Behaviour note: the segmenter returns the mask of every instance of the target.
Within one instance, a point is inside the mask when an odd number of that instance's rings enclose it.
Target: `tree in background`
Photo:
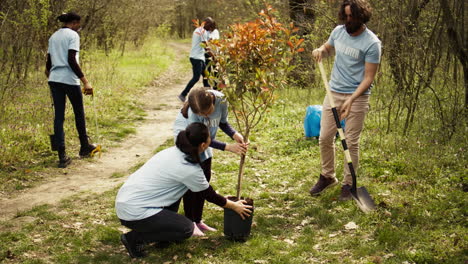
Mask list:
[[[236,120],[237,126],[247,143],[252,131],[275,101],[276,97],[275,92],[287,85],[287,74],[293,69],[292,61],[295,55],[305,49],[300,47],[303,40],[294,34],[298,29],[291,24],[286,26],[278,22],[274,15],[274,10],[268,4],[265,9],[260,12],[257,20],[251,22],[235,24],[231,26],[223,39],[209,43],[209,49],[217,51],[215,56],[219,67],[218,83],[225,81],[226,86],[222,90],[228,101]],[[237,197],[239,198],[245,160],[245,154],[241,158],[238,178]]]

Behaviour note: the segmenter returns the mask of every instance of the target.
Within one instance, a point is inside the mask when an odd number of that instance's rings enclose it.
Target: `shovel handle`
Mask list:
[[[318,63],[321,74],[322,79],[325,86],[327,95],[336,124],[339,134],[340,140],[341,140],[345,155],[352,178],[353,183],[352,186],[351,191],[354,195],[357,192],[356,187],[357,183],[356,176],[349,150],[347,146],[345,135],[340,122],[338,113],[334,102],[333,95],[331,92],[322,61],[318,62]]]

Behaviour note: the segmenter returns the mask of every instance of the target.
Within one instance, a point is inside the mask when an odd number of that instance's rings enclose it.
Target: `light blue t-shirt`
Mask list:
[[[201,60],[205,61],[205,49],[201,46],[202,42],[207,42],[209,39],[209,31],[208,31],[202,27],[199,27],[194,30],[192,37],[192,48],[190,54],[190,58]]]
[[[122,220],[133,221],[144,219],[160,212],[163,207],[171,205],[180,199],[185,193],[189,189],[194,192],[199,192],[207,189],[209,186],[202,169],[198,163],[194,164],[185,160],[186,155],[175,146],[164,150],[156,154],[139,169],[130,176],[118,192],[115,203],[117,216]]]
[[[189,124],[197,122],[205,124],[209,128],[211,140],[215,139],[220,123],[228,123],[228,104],[225,98],[223,93],[215,90],[207,90],[215,95],[215,105],[213,113],[206,118],[193,113],[189,107],[187,120],[179,111],[174,124],[174,139],[176,140],[177,136],[179,132],[186,129]],[[201,161],[204,161],[209,158],[213,157],[212,148],[210,147],[200,155]]]
[[[62,83],[70,85],[80,85],[80,81],[76,74],[72,70],[68,62],[68,51],[73,50],[77,51],[76,56],[76,60],[78,64],[79,62],[80,38],[77,32],[69,28],[61,28],[54,33],[49,39],[48,52],[51,58],[52,66],[49,77],[48,81]]]
[[[334,47],[336,54],[330,81],[329,83],[331,90],[340,93],[351,94],[355,91],[364,78],[365,62],[380,64],[381,52],[381,42],[376,35],[367,28],[358,36],[352,36],[348,34],[344,25],[338,25],[332,32],[327,43]],[[370,94],[370,88],[364,93],[365,94]]]

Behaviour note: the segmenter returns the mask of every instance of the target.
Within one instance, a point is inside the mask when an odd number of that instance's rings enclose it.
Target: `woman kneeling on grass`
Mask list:
[[[139,169],[130,176],[118,192],[115,203],[117,215],[123,225],[131,229],[128,233],[121,235],[121,240],[132,258],[144,256],[143,245],[154,242],[175,242],[184,240],[192,236],[194,228],[193,222],[184,216],[177,214],[178,207],[182,196],[189,190],[206,200],[222,207],[231,209],[238,213],[243,219],[250,215],[252,206],[244,205],[244,201],[233,202],[216,193],[207,181],[200,165],[200,154],[207,149],[211,141],[209,130],[203,123],[193,123],[177,135],[176,146],[163,150],[155,155]]]

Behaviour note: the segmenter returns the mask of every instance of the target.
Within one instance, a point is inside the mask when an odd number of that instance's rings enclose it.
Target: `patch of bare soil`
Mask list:
[[[27,210],[42,204],[55,204],[67,197],[82,192],[102,193],[117,186],[125,181],[127,177],[114,178],[112,174],[119,173],[128,174],[128,169],[137,164],[148,160],[156,148],[172,137],[172,126],[181,103],[176,96],[184,89],[186,83],[191,77],[191,73],[181,70],[182,66],[177,63],[182,58],[186,58],[190,48],[188,44],[170,43],[170,45],[175,51],[177,57],[167,71],[154,81],[142,98],[147,115],[136,129],[136,134],[130,135],[117,147],[106,149],[101,158],[94,158],[93,163],[86,160],[76,160],[66,169],[57,169],[56,173],[60,175],[41,185],[11,194],[1,194],[0,199],[0,220],[6,220],[12,218],[19,212]]]

